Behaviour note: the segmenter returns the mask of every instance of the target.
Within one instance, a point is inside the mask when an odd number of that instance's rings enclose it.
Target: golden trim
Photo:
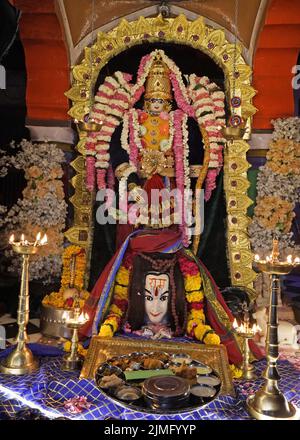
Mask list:
[[[175,18],[164,19],[160,16],[153,18],[140,17],[135,21],[129,22],[124,19],[120,21],[119,25],[107,33],[99,32],[95,44],[91,47],[85,47],[82,61],[72,69],[73,77],[73,86],[66,94],[73,104],[68,113],[74,119],[81,120],[89,111],[90,100],[89,93],[96,81],[99,73],[109,60],[130,47],[141,44],[146,40],[150,42],[169,42],[188,45],[210,56],[224,72],[226,97],[230,108],[234,77],[233,72],[234,44],[227,41],[223,30],[213,28],[205,23],[203,17],[191,22],[183,14]],[[237,226],[233,227],[232,221],[228,222],[228,253],[232,284],[237,285],[243,284],[251,288],[255,275],[251,268],[249,260],[250,242],[245,228],[246,224],[245,218],[250,199],[246,196],[247,182],[246,170],[248,166],[246,154],[249,148],[247,142],[237,141],[230,143],[225,155],[224,177],[228,216],[237,220],[238,230],[238,239],[234,244],[232,240],[236,233]],[[82,167],[77,173],[78,179],[72,179],[72,183],[75,188],[75,194],[70,201],[74,204],[76,222],[73,227],[66,232],[66,236],[71,243],[78,244],[86,249],[88,255],[91,255],[91,244],[93,240],[93,223],[92,214],[94,195],[88,195],[84,186],[85,172]],[[241,106],[234,111],[244,119],[246,127],[250,128],[252,116],[257,110],[251,102],[256,93],[251,84],[252,69],[245,61],[242,55],[242,46],[238,43],[236,70],[239,76],[235,78],[236,95],[241,97]],[[79,130],[79,141],[77,145],[78,152],[83,156],[85,155],[85,144],[87,133]],[[80,222],[83,216],[79,213],[90,209],[90,226]],[[236,263],[237,252],[240,254],[241,262],[247,262],[246,266]],[[80,203],[81,198],[90,199],[89,205]],[[233,160],[239,167],[233,171],[231,166]],[[238,184],[236,188],[229,186],[234,179]],[[78,165],[75,160],[72,166]],[[237,272],[241,278],[236,278]],[[86,280],[88,281],[88,267]],[[91,72],[91,59],[93,67]]]
[[[247,191],[250,185],[247,176],[247,172],[250,166],[246,158],[246,154],[249,149],[249,145],[244,140],[239,140],[228,143],[224,153],[224,182],[227,210],[227,243],[230,272],[232,285],[242,285],[253,290],[253,282],[256,278],[256,274],[252,269],[252,253],[249,238],[247,231],[250,220],[247,216],[247,209],[253,202],[247,195]]]
[[[171,353],[185,353],[190,355],[193,359],[201,361],[208,365],[220,375],[222,382],[220,394],[235,396],[235,394],[225,346],[221,345],[216,346],[210,345],[182,342],[163,342],[159,341],[130,339],[118,337],[108,338],[104,338],[97,336],[93,336],[85,360],[80,376],[82,378],[94,379],[96,370],[99,364],[100,364],[110,357],[114,356],[127,354],[133,352],[144,352],[163,351]]]

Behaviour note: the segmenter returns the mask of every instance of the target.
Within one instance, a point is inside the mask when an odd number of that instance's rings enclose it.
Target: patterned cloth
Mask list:
[[[0,418],[13,418],[16,413],[27,408],[38,409],[45,416],[49,418],[61,418],[95,420],[113,418],[127,420],[136,420],[140,419],[153,420],[245,420],[250,418],[245,409],[245,401],[248,396],[256,391],[261,385],[264,380],[260,379],[254,382],[240,381],[235,382],[236,397],[221,396],[200,410],[185,413],[178,415],[157,415],[142,413],[123,408],[101,394],[93,380],[79,379],[79,372],[65,372],[60,369],[62,362],[61,352],[50,347],[48,351],[45,347],[41,356],[41,347],[32,343],[31,348],[35,354],[40,354],[40,367],[37,372],[24,376],[12,376],[0,374]],[[282,358],[279,362],[279,372],[281,376],[280,388],[285,394],[287,398],[300,408],[300,365],[294,365]],[[64,406],[65,401],[76,396],[84,396],[91,404],[90,408],[85,410],[81,413],[73,415],[67,412]],[[266,365],[265,360],[255,363],[256,373],[260,376]],[[0,358],[7,356],[8,349],[0,353]]]

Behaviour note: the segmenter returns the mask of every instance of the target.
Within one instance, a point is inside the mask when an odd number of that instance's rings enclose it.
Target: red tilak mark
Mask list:
[[[154,294],[156,298],[158,295],[158,289],[156,286],[155,291],[155,293]]]

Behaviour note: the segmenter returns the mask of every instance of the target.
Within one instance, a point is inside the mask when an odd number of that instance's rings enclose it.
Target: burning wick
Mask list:
[[[287,263],[292,264],[292,255],[289,255],[287,258]]]
[[[39,231],[36,237],[36,239],[34,243],[34,246],[38,246],[36,245],[38,244],[40,240],[41,234]]]
[[[9,239],[9,243],[11,244],[14,243],[14,234],[12,234]]]
[[[254,258],[256,260],[254,261],[259,261],[260,259],[260,257],[257,253]]]
[[[248,323],[243,323],[239,326],[236,320],[236,318],[233,323],[233,328],[239,333],[250,333],[254,335],[259,332],[261,331],[261,329],[257,324],[253,324],[253,325],[251,328]]]

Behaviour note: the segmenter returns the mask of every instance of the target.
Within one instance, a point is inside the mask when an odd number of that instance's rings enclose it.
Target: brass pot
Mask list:
[[[72,330],[67,328],[63,323],[63,314],[65,313],[64,317],[69,318],[73,318],[74,312],[73,310],[67,309],[56,308],[51,306],[42,304],[41,308],[40,325],[40,330],[43,335],[50,337],[60,338],[71,339],[72,335]]]

